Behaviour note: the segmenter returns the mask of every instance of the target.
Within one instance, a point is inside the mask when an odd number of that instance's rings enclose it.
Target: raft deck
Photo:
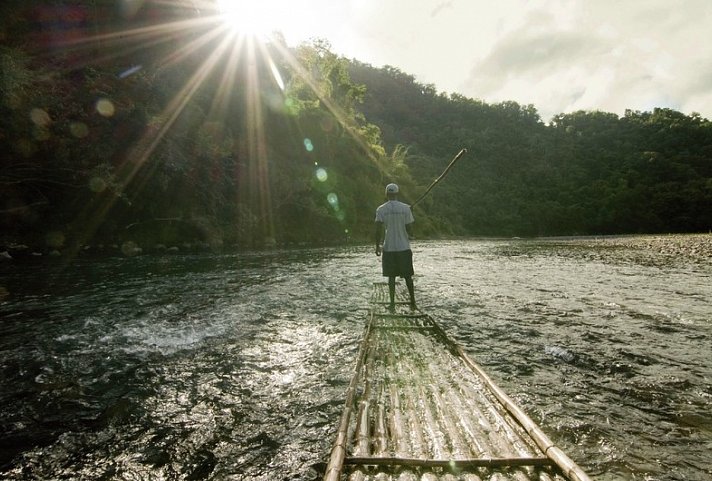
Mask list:
[[[346,394],[346,401],[324,481],[457,481],[564,481],[590,481],[589,477],[548,438],[541,430],[440,327],[431,316],[408,306],[407,295],[399,285],[395,311],[388,310],[388,291],[386,283],[376,283],[354,374]]]

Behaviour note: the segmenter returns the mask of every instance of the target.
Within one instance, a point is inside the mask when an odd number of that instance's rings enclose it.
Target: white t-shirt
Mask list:
[[[409,205],[396,200],[390,200],[377,208],[375,221],[384,223],[385,229],[385,237],[383,245],[383,251],[402,251],[410,249],[409,239],[406,229],[406,225],[415,222]]]

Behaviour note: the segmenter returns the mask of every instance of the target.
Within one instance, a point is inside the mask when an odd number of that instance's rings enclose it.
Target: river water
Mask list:
[[[321,477],[339,417],[363,327],[372,281],[380,281],[380,264],[369,246],[227,255],[78,259],[68,268],[53,268],[46,263],[0,265],[6,295],[0,303],[0,479],[249,480],[313,480]],[[623,246],[559,240],[416,242],[414,248],[417,300],[574,460],[598,480],[711,480],[712,471],[712,263],[666,258]]]

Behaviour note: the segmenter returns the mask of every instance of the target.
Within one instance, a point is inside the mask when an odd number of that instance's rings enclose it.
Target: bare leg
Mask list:
[[[414,309],[416,307],[414,291],[414,286],[413,281],[411,276],[408,276],[404,278],[407,286],[410,297],[410,307]]]
[[[388,282],[389,289],[390,303],[389,307],[392,311],[395,307],[395,276],[391,277],[389,277]]]

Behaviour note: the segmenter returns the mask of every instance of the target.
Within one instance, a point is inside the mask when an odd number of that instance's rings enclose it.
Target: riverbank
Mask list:
[[[712,262],[712,234],[684,234],[650,235],[623,237],[613,237],[602,239],[596,239],[586,242],[587,245],[598,247],[608,246],[633,249],[638,251],[642,254],[658,256],[668,259],[677,259],[698,262]]]
[[[673,234],[614,236],[557,237],[543,238],[539,240],[556,241],[575,244],[584,247],[625,248],[634,250],[645,256],[652,256],[668,260],[675,259],[699,262],[712,262],[712,233],[706,234]],[[157,244],[150,247],[143,247],[134,242],[129,241],[122,244],[85,246],[71,251],[72,256],[118,257],[129,257],[148,254],[156,255],[216,252],[237,252],[282,249],[330,247],[336,247],[335,243],[306,243],[283,245],[267,245],[259,249],[244,249],[239,246],[211,245],[205,242],[185,242],[179,245],[171,245]],[[67,250],[61,251],[57,249],[51,250],[14,243],[0,244],[0,261],[49,258],[60,258],[68,254]],[[361,242],[351,239],[348,245],[365,245],[365,241]],[[477,238],[481,240],[509,240],[506,238]],[[463,241],[469,238],[454,237],[443,239]],[[536,239],[516,238],[518,240],[528,241]]]

